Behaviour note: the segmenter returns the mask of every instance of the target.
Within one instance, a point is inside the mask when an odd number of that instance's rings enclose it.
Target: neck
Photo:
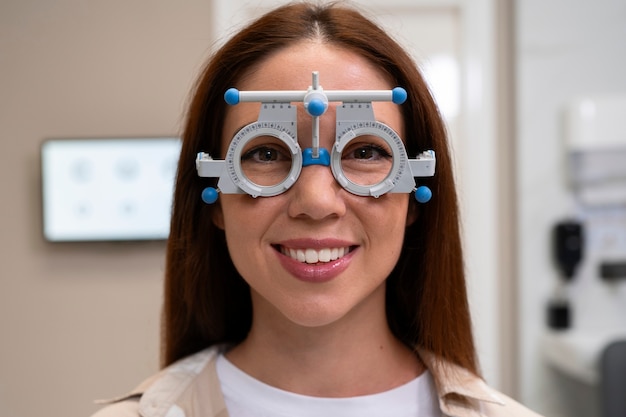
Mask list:
[[[252,328],[246,340],[231,350],[227,355],[230,361],[253,377],[277,388],[305,395],[324,397],[349,397],[379,393],[405,384],[419,375],[424,370],[416,354],[394,337],[387,324],[383,306],[382,311],[367,313],[365,317],[356,311],[337,321],[321,327],[300,326],[288,320],[267,319],[264,315],[255,315]]]

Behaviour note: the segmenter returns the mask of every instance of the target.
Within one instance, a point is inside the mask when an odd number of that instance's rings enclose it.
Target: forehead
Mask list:
[[[320,74],[320,83],[324,89],[329,90],[349,89],[355,90],[389,89],[394,87],[385,73],[364,57],[349,49],[318,41],[302,41],[272,54],[251,68],[237,87],[241,90],[305,90],[311,83],[311,73],[317,70]]]

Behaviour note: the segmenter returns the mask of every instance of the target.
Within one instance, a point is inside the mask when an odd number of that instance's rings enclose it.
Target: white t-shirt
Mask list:
[[[230,417],[396,417],[440,417],[441,413],[432,376],[428,371],[404,385],[382,393],[348,398],[322,398],[296,394],[270,386],[246,374],[220,354],[217,360],[217,371]]]

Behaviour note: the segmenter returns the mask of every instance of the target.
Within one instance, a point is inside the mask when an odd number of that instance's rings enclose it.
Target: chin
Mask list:
[[[332,303],[332,305],[327,307],[318,305],[312,306],[308,308],[305,306],[299,305],[297,310],[282,311],[283,316],[295,325],[307,328],[320,328],[329,326],[342,320],[347,314],[346,312],[337,309],[336,303]]]

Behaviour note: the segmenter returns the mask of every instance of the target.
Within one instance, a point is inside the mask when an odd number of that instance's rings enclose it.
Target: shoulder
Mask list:
[[[528,409],[516,401],[488,386],[483,379],[464,368],[436,357],[429,352],[420,350],[418,354],[432,375],[434,379],[441,410],[446,416],[465,417],[475,416],[490,417],[542,417]]]
[[[193,415],[219,415],[224,407],[215,369],[215,361],[220,350],[218,347],[212,347],[187,357],[163,369],[158,373],[142,382],[137,388],[123,396],[114,399],[100,402],[107,405],[91,417],[163,417]],[[200,391],[210,394],[209,401],[202,405],[197,404],[195,400]],[[201,414],[197,408],[201,406],[206,407]]]

